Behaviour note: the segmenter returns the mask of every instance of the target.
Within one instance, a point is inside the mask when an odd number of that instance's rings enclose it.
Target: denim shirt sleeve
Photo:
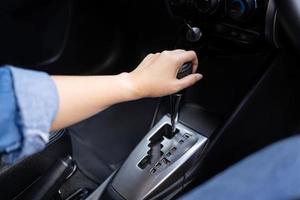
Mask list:
[[[6,78],[11,80],[13,99],[9,104],[12,108],[15,103],[15,109],[9,110],[13,113],[5,113],[11,118],[7,119],[7,126],[16,127],[13,130],[4,132],[0,131],[0,138],[6,137],[10,138],[10,142],[1,144],[0,148],[3,152],[2,158],[2,162],[9,164],[13,163],[20,159],[42,150],[46,145],[49,139],[49,131],[58,109],[58,97],[56,88],[54,83],[50,76],[44,72],[40,72],[7,66],[5,65],[4,70],[6,74]],[[8,103],[12,99],[7,99],[4,103]],[[12,126],[9,120],[13,120],[14,125]],[[8,70],[11,77],[7,76]]]

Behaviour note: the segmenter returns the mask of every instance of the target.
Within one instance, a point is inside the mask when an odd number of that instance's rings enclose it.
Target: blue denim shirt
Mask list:
[[[37,152],[43,149],[49,140],[49,131],[58,109],[58,94],[54,83],[50,76],[44,72],[40,72],[7,66],[5,66],[0,68],[0,152],[2,164],[13,164],[18,160]]]

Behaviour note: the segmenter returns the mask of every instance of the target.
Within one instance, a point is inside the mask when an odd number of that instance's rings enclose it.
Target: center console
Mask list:
[[[213,71],[214,76],[202,81],[200,89],[194,87],[181,97],[187,102],[182,103],[178,117],[178,102],[173,100],[171,104],[171,109],[166,109],[168,102],[165,97],[154,116],[153,126],[132,152],[122,166],[103,183],[88,199],[132,200],[147,199],[170,199],[184,189],[193,179],[212,143],[218,138],[220,130],[224,125],[231,114],[236,115],[234,109],[248,91],[250,85],[256,84],[255,77],[262,75],[260,66],[267,54],[260,56],[248,55],[249,63],[253,68],[245,75],[245,70],[241,69],[238,61],[241,57],[235,59],[223,57],[214,59],[206,58],[208,63],[202,63],[201,73]],[[265,32],[274,26],[275,10],[270,8],[270,2],[266,0],[166,0],[166,5],[171,16],[182,22],[185,30],[192,31],[188,34],[183,34],[185,40],[179,44],[184,44],[187,48],[195,46],[198,51],[205,42],[209,42],[211,47],[226,49],[228,43],[231,49],[234,45],[240,48],[260,48],[268,37]],[[197,40],[189,39],[191,34],[197,35]],[[225,78],[227,73],[234,78],[229,80]],[[234,70],[239,77],[235,82],[236,75],[229,70]],[[227,70],[220,68],[228,62]],[[210,69],[212,66],[218,66],[219,68]],[[206,95],[199,95],[199,90]],[[272,35],[272,31],[267,32]],[[250,59],[254,57],[258,60]],[[237,81],[240,85],[236,86]]]
[[[150,199],[161,198],[167,196],[174,191],[183,187],[185,175],[197,162],[208,140],[206,137],[181,123],[176,123],[177,134],[172,138],[165,137],[171,130],[170,117],[165,115],[149,132],[130,155],[129,157],[117,173],[108,189],[111,196],[120,196],[120,199]],[[163,136],[161,141],[156,141],[162,136]],[[158,154],[154,153],[156,150]]]
[[[169,135],[172,130],[171,119],[169,114],[162,117],[153,127],[141,141],[132,152],[120,169],[104,183],[104,186],[89,197],[90,200],[94,199],[121,200],[126,199],[130,200],[149,199],[169,199],[180,191],[190,182],[191,178],[198,166],[203,152],[209,141],[209,137],[213,132],[217,125],[217,123],[205,125],[210,128],[202,129],[203,133],[195,130],[180,120],[175,124],[176,133],[173,137]],[[187,110],[183,110],[183,118],[191,112]]]

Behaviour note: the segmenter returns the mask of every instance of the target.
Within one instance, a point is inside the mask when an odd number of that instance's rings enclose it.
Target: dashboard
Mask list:
[[[247,45],[245,46],[253,45],[265,40],[266,26],[266,15],[267,15],[269,0],[166,0],[166,2],[170,15],[175,18],[182,20],[187,21],[200,28],[205,36],[216,38],[221,38],[224,40],[228,40],[240,45]]]

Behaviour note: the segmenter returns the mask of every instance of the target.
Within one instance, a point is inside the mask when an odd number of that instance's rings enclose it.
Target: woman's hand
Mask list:
[[[195,51],[175,50],[172,51],[163,51],[162,53],[150,54],[143,60],[135,70],[128,74],[132,83],[136,97],[138,98],[149,97],[158,97],[167,95],[172,94],[190,86],[194,84],[202,78],[202,74],[197,74],[195,73],[198,66],[198,60]],[[176,78],[179,69],[185,62],[192,62],[194,75],[192,74],[181,79],[180,80]]]
[[[52,77],[56,85],[60,101],[58,113],[52,125],[52,130],[57,130],[71,125],[89,117],[114,104],[126,101],[134,100],[145,97],[156,97],[168,95],[174,93],[192,85],[203,77],[199,74],[193,74],[185,77],[179,80],[176,77],[179,69],[185,62],[192,62],[194,72],[196,71],[198,63],[196,54],[192,51],[175,50],[173,51],[165,51],[161,53],[153,54],[148,55],[133,72],[110,76],[54,76]]]

